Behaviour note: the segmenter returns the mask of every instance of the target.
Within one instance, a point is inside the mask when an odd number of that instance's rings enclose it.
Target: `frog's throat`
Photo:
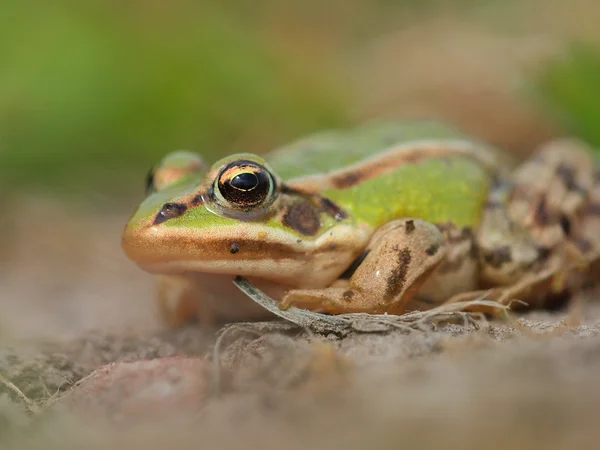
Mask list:
[[[324,287],[340,276],[350,263],[359,256],[371,234],[369,227],[357,227],[346,224],[337,224],[315,239],[302,239],[283,229],[268,228],[261,224],[246,223],[242,225],[223,226],[218,229],[186,229],[153,225],[142,228],[130,226],[125,230],[122,243],[125,254],[143,269],[152,273],[174,274],[192,272],[234,275],[262,278],[295,287],[307,286]]]

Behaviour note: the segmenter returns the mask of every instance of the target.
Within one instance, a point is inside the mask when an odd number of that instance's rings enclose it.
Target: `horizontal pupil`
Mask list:
[[[236,188],[242,190],[250,190],[254,188],[258,185],[258,180],[257,176],[253,173],[243,173],[235,176],[231,181],[231,185]]]

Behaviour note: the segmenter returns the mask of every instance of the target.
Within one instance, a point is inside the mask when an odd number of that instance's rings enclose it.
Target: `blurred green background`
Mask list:
[[[233,151],[264,152],[299,136],[322,128],[344,126],[377,116],[436,115],[518,152],[558,132],[572,132],[600,146],[600,55],[594,44],[597,37],[584,26],[560,22],[561,3],[528,1],[413,1],[367,0],[322,2],[314,0],[295,2],[269,0],[201,1],[34,1],[3,0],[0,9],[0,188],[3,194],[44,192],[63,198],[88,198],[127,202],[142,195],[145,172],[167,151],[184,148],[202,152],[210,160]],[[436,36],[440,43],[469,30],[457,44],[459,60],[448,60],[442,45],[436,58]],[[476,93],[477,111],[486,111],[485,125],[477,112],[465,113],[474,100],[462,99],[460,89],[483,85]],[[527,111],[527,119],[514,126],[510,124],[513,104]],[[494,65],[512,70],[492,81],[486,73],[499,74]],[[489,69],[480,75],[468,68],[472,62]],[[581,19],[589,15],[594,3],[584,2]],[[419,64],[422,69],[411,79],[402,78]],[[533,50],[515,56],[515,51],[529,45]],[[409,94],[393,95],[402,85]],[[437,57],[441,64],[426,70]],[[498,108],[498,92],[506,98]],[[386,92],[386,85],[398,86]],[[470,53],[473,46],[484,47]],[[425,43],[420,32],[429,36]]]

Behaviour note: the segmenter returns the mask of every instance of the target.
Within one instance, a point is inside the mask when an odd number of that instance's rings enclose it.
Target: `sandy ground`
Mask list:
[[[193,370],[207,391],[194,397],[194,403],[167,409],[163,403],[152,404],[152,415],[114,410],[127,399],[132,387],[94,396],[78,409],[61,409],[61,399],[46,412],[29,420],[15,402],[3,398],[0,409],[0,430],[7,430],[0,442],[2,449],[128,448],[137,444],[149,449],[180,448],[291,448],[397,448],[404,444],[414,448],[596,448],[600,438],[596,420],[600,399],[597,374],[600,369],[600,304],[588,306],[580,326],[565,326],[565,314],[536,313],[510,326],[495,324],[477,329],[452,324],[434,331],[397,332],[386,334],[354,334],[341,340],[289,331],[242,332],[221,346],[220,396],[213,393],[214,362],[207,360],[203,370]],[[4,352],[0,367],[33,398],[48,396],[69,378],[80,378],[102,363],[114,360],[136,360],[176,354],[205,355],[214,339],[209,331],[192,327],[143,339],[97,336],[23,357],[23,352]]]

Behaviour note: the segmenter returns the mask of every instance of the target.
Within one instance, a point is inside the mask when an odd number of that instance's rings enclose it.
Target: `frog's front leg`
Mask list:
[[[280,308],[285,309],[291,306],[335,314],[363,312],[370,313],[397,312],[402,311],[431,273],[442,261],[446,252],[446,240],[436,225],[419,219],[404,219],[391,222],[380,228],[374,235],[367,249],[366,256],[351,277],[346,287],[333,287],[322,289],[291,290],[287,292],[280,302]]]
[[[170,327],[179,327],[189,322],[196,320],[203,324],[212,324],[216,321],[213,312],[209,307],[202,294],[202,288],[197,281],[189,277],[178,275],[159,275],[157,282],[157,295],[160,311],[162,317]]]

